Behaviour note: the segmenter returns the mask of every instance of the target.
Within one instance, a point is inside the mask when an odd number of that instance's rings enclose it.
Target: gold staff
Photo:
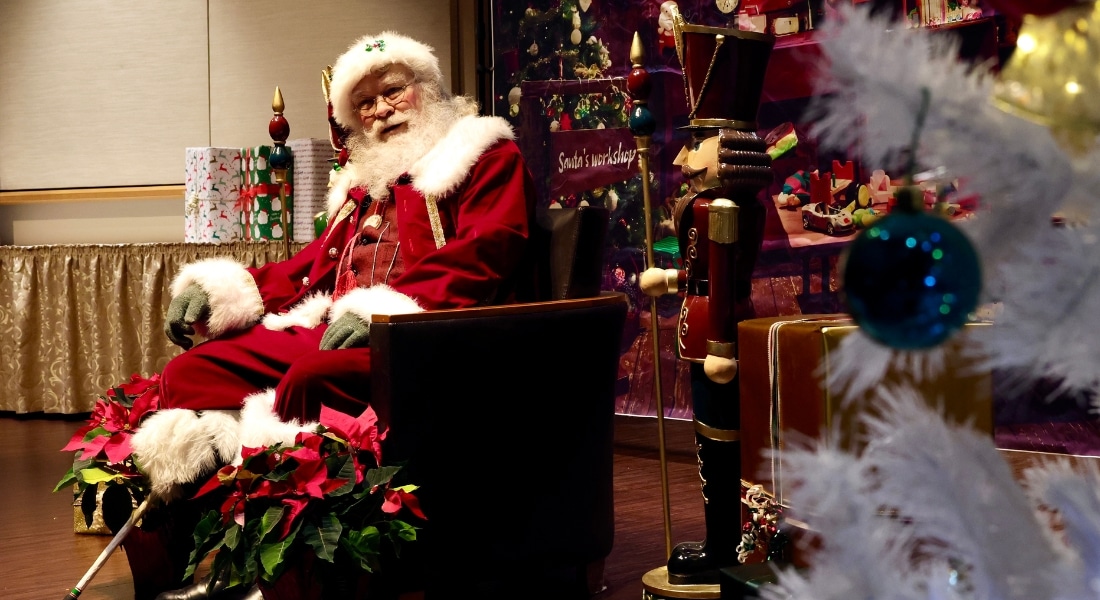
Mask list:
[[[290,133],[289,124],[283,115],[284,104],[280,89],[276,86],[272,106],[274,115],[269,124],[269,133],[274,143],[269,160],[274,180],[278,187],[281,208],[280,215],[284,244],[285,258],[290,258],[290,230],[288,224],[288,213],[290,209],[287,203],[285,186],[287,179],[287,174],[292,162],[292,156],[289,148],[284,145]]]
[[[649,148],[651,136],[656,126],[655,121],[647,106],[647,98],[651,85],[648,72],[643,68],[644,50],[639,34],[635,32],[629,57],[633,66],[627,81],[627,87],[634,104],[629,119],[629,127],[635,138],[638,154],[639,168],[641,173],[646,233],[646,268],[655,268],[653,230],[650,191]],[[659,323],[656,297],[650,296],[651,334],[653,345],[653,376],[657,415],[659,452],[666,557],[671,555],[672,549],[671,523],[665,437],[663,396],[660,375],[660,356]]]

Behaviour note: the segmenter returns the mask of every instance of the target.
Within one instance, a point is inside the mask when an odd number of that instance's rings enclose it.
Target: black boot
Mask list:
[[[697,431],[696,435],[703,496],[706,539],[701,542],[683,542],[674,548],[667,565],[669,582],[675,584],[719,584],[719,569],[738,564],[736,549],[740,541],[740,507],[741,503],[740,462],[740,442],[735,440],[721,440],[708,437]]]
[[[737,548],[741,535],[741,491],[739,377],[726,384],[718,384],[705,377],[702,364],[691,363],[692,395],[701,488],[703,498],[706,539],[700,542],[683,542],[674,548],[667,564],[669,582],[675,584],[719,584],[719,569],[737,564]]]
[[[221,579],[211,582],[211,578],[209,575],[201,579],[190,585],[179,589],[163,592],[156,597],[155,600],[201,600],[221,597],[228,584],[228,580]]]
[[[180,589],[163,592],[154,599],[157,600],[262,600],[262,594],[256,585],[246,590],[239,588],[227,589],[228,579],[216,579],[211,586],[211,577],[207,576],[193,584]]]

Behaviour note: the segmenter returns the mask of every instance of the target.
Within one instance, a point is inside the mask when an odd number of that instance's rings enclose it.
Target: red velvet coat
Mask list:
[[[516,284],[515,275],[526,253],[526,244],[533,217],[534,191],[530,176],[515,143],[506,140],[498,142],[482,155],[458,189],[437,201],[445,244],[437,249],[430,223],[425,195],[410,182],[396,184],[392,189],[400,242],[399,251],[406,270],[389,282],[390,287],[414,300],[424,309],[458,308],[494,302],[509,297]],[[363,220],[362,209],[368,194],[361,188],[352,188],[344,201],[356,207],[351,213],[337,220],[333,218],[323,235],[290,259],[251,270],[268,313],[286,311],[311,294],[333,292],[338,264],[346,246],[358,233]],[[366,279],[368,274],[360,272],[359,279]]]
[[[398,224],[398,252],[404,271],[389,278],[388,285],[367,286],[371,273],[358,272],[359,286],[332,304],[331,295],[341,274],[340,262],[348,243],[362,234],[366,195],[353,164],[343,170],[330,191],[328,202],[330,224],[321,237],[289,259],[248,269],[228,259],[213,259],[187,265],[173,283],[174,296],[193,283],[198,283],[211,299],[208,338],[250,326],[263,318],[267,327],[280,330],[293,325],[312,327],[327,317],[331,321],[350,311],[369,321],[370,315],[492,304],[517,299],[534,299],[534,250],[529,238],[534,224],[534,185],[507,122],[497,117],[466,116],[456,121],[447,134],[390,189],[391,215]],[[438,231],[433,230],[429,212],[430,200],[438,207]]]

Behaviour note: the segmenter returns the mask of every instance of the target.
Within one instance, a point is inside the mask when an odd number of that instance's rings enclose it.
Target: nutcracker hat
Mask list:
[[[676,8],[672,12],[674,38],[677,54],[682,66],[689,112],[689,129],[730,128],[752,132],[757,128],[756,119],[770,55],[775,42],[774,36],[756,32],[686,23]]]
[[[330,98],[333,108],[333,116],[341,126],[351,129],[361,128],[361,124],[351,98],[351,94],[356,85],[366,76],[390,65],[400,63],[410,68],[419,82],[442,87],[442,75],[437,58],[432,47],[403,35],[390,31],[363,36],[355,42],[338,58],[333,67],[330,91]]]

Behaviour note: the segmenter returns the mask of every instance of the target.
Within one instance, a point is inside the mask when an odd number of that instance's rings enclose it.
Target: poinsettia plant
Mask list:
[[[270,583],[277,579],[291,563],[311,552],[319,560],[376,573],[385,557],[398,555],[403,545],[416,539],[417,527],[398,517],[403,509],[419,519],[425,519],[411,485],[395,486],[394,478],[401,470],[401,466],[382,466],[382,445],[387,429],[379,429],[376,413],[369,407],[357,418],[322,406],[319,425],[314,431],[297,434],[294,444],[242,449],[242,464],[223,467],[196,493],[195,497],[218,495],[220,509],[208,511],[195,530],[195,544],[187,574],[193,574],[196,567],[212,554],[211,573],[231,586],[246,586],[258,581]]]
[[[158,409],[160,399],[158,373],[146,378],[134,373],[129,381],[109,389],[98,398],[87,424],[77,430],[62,451],[78,452],[70,469],[54,488],[55,492],[65,487],[74,486],[74,494],[80,501],[89,524],[97,502],[96,498],[99,485],[107,486],[107,491],[118,491],[126,500],[127,513],[132,499],[140,501],[148,495],[147,479],[135,463],[130,440],[144,417]]]

